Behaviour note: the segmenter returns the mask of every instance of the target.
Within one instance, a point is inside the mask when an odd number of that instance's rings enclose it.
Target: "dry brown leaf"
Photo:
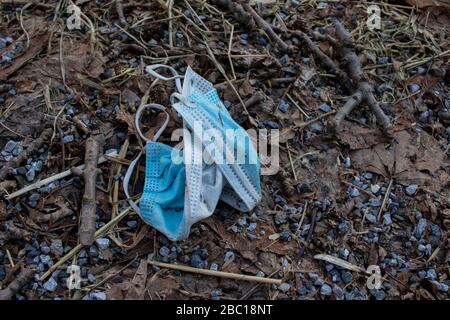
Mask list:
[[[350,156],[354,167],[360,169],[373,172],[388,178],[394,177],[398,183],[405,184],[416,184],[429,186],[432,189],[436,190],[440,188],[440,180],[445,178],[445,172],[440,170],[444,160],[444,154],[434,139],[427,132],[415,133],[410,133],[405,130],[394,133],[394,138],[391,145],[386,145],[383,143],[378,144],[370,148],[351,151]]]

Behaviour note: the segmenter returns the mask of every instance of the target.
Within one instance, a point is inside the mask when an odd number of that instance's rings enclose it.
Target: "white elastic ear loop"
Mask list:
[[[148,142],[150,139],[146,138],[143,134],[140,128],[140,119],[143,111],[148,108],[151,109],[162,111],[166,116],[165,122],[163,124],[159,130],[154,134],[153,141],[157,141],[162,133],[166,128],[168,124],[169,120],[169,114],[165,111],[165,107],[161,105],[157,104],[147,104],[139,107],[136,113],[135,118],[135,126],[137,131],[139,135],[144,141]]]
[[[161,64],[152,64],[154,65],[150,65],[146,66],[145,70],[150,74],[159,79],[166,81],[175,80],[175,82],[178,92],[182,93],[182,87],[180,79],[184,77],[183,75],[179,75],[177,71],[172,67],[167,65]],[[160,68],[165,68],[169,70],[173,75],[172,77],[166,77],[156,72],[157,71],[154,70]]]
[[[137,157],[137,158],[133,160],[130,164],[124,177],[123,184],[123,188],[127,199],[130,205],[135,212],[140,216],[141,216],[141,212],[139,207],[137,205],[130,197],[128,188],[130,179],[136,165],[139,161],[143,153],[142,150]]]
[[[141,138],[146,142],[150,140],[144,136],[140,128],[140,119],[143,111],[147,108],[153,109],[161,111],[165,113],[166,117],[165,121],[159,130],[155,134],[152,140],[157,141],[162,133],[168,125],[169,119],[169,114],[165,110],[164,106],[157,104],[147,104],[139,107],[136,113],[135,118],[135,126],[138,133]],[[123,188],[128,201],[133,210],[139,215],[141,216],[140,208],[137,205],[130,197],[129,192],[129,182],[135,167],[138,164],[143,152],[142,150],[137,157],[130,164],[128,168],[124,177],[123,184]]]

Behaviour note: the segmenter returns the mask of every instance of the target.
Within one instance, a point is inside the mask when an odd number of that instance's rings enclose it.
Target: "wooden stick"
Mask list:
[[[12,299],[15,294],[25,285],[31,280],[34,274],[34,271],[30,269],[26,268],[23,268],[20,273],[5,289],[1,290],[0,291],[0,300],[8,300]]]
[[[54,181],[60,180],[73,174],[72,170],[79,171],[83,171],[85,166],[84,164],[74,168],[64,171],[55,175],[39,181],[12,193],[5,197],[8,201],[12,199],[28,192],[39,188],[48,184]],[[105,157],[110,157],[117,156],[117,151],[114,150],[106,154],[99,159],[98,164],[101,164],[109,160]]]
[[[338,130],[342,121],[353,109],[357,107],[363,102],[367,104],[381,126],[388,135],[392,128],[389,118],[385,114],[373,94],[373,89],[362,69],[360,61],[356,53],[355,48],[351,34],[337,18],[332,20],[335,27],[337,39],[341,45],[338,49],[341,51],[342,59],[345,65],[356,92],[344,106],[337,113],[334,120],[333,126],[335,130]]]
[[[161,262],[151,260],[147,260],[147,262],[153,265],[160,267],[176,270],[199,274],[218,277],[239,280],[264,283],[267,284],[271,284],[280,285],[283,281],[280,279],[276,279],[259,277],[233,273],[203,269],[196,268],[183,265],[163,263]]]
[[[96,227],[96,185],[97,175],[99,172],[98,165],[99,155],[102,148],[102,143],[100,142],[101,138],[91,137],[87,139],[86,144],[85,162],[84,179],[85,189],[82,201],[82,205],[80,218],[79,235],[81,244],[85,246],[90,246],[93,244]]]

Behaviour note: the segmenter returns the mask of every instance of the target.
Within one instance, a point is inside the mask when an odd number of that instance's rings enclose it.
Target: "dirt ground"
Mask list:
[[[224,299],[318,299],[322,300],[393,299],[448,299],[450,282],[450,179],[449,172],[450,128],[450,3],[446,1],[336,1],[332,0],[176,1],[169,0],[147,1],[42,1],[0,0],[0,290],[0,299]],[[244,214],[220,202],[212,217],[195,224],[187,241],[172,242],[142,221],[130,208],[121,185],[128,166],[144,146],[136,134],[133,117],[140,104],[157,103],[167,106],[172,118],[160,141],[170,144],[170,133],[183,125],[171,109],[169,97],[174,90],[173,82],[157,81],[144,70],[147,64],[166,63],[183,75],[187,65],[214,85],[231,115],[244,129],[280,129],[280,170],[274,175],[261,176],[262,200],[254,210]],[[278,285],[200,275],[153,265],[148,260],[282,280]],[[94,245],[82,246],[79,237],[79,222],[83,204],[91,194],[96,232]],[[150,137],[158,129],[163,117],[147,115],[144,127]],[[143,167],[133,178],[132,194],[138,196],[142,190]],[[80,288],[67,288],[67,282],[81,278]],[[97,165],[91,157],[106,154]],[[81,272],[71,276],[69,265]],[[35,185],[44,178],[52,181]]]

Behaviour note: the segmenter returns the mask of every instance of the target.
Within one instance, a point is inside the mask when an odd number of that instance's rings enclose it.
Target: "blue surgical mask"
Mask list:
[[[221,101],[211,83],[207,81],[188,68],[184,77],[183,85],[181,85],[181,78],[172,67],[161,65],[153,65],[146,68],[147,72],[163,80],[175,80],[177,91],[171,97],[173,107],[183,119],[184,139],[184,147],[182,151],[156,141],[168,123],[168,116],[163,106],[154,104],[140,107],[136,115],[136,127],[140,136],[147,141],[146,150],[146,169],[144,190],[140,202],[140,208],[130,200],[131,205],[144,221],[157,229],[172,240],[186,239],[193,224],[210,216],[214,211],[219,199],[242,211],[251,211],[260,199],[261,195],[259,174],[260,166],[257,154],[247,133],[233,120]],[[151,142],[145,138],[140,131],[139,119],[144,108],[150,108],[162,111],[166,114],[166,120]],[[124,180],[124,190],[129,199],[128,186],[131,173],[139,159],[139,157],[131,163]],[[174,76],[166,78],[155,72],[156,68],[167,68]],[[231,145],[226,144],[228,134],[239,132],[239,138],[232,137],[235,143]],[[214,129],[214,139],[205,139],[203,133]],[[181,163],[173,161],[175,155],[185,160]],[[209,152],[215,148],[224,152]]]

